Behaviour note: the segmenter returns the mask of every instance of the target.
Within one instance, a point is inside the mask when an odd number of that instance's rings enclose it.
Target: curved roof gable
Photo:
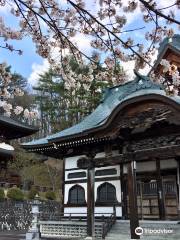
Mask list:
[[[88,132],[104,125],[107,121],[113,112],[119,105],[128,100],[134,98],[141,96],[154,94],[163,96],[172,100],[179,104],[180,102],[180,96],[167,96],[165,92],[161,86],[152,82],[149,78],[136,73],[136,77],[135,80],[126,83],[126,84],[107,89],[104,94],[103,98],[99,106],[88,116],[82,121],[78,124],[59,132],[41,139],[23,144],[23,145],[27,146],[44,145],[57,140],[61,140],[67,138],[73,138],[79,134],[84,135],[88,130]]]
[[[129,96],[134,93],[139,91],[140,90],[151,89],[155,89],[159,90],[161,89],[160,85],[155,84],[146,77],[142,77],[144,78],[138,76],[135,80],[127,83],[123,85],[107,89],[102,100],[100,104],[95,110],[94,112],[93,112],[82,121],[78,124],[71,127],[55,134],[54,134],[47,138],[49,142],[55,140],[53,139],[64,137],[69,135],[73,135],[79,133],[98,127],[102,125],[106,122],[108,118],[111,114],[113,110]]]

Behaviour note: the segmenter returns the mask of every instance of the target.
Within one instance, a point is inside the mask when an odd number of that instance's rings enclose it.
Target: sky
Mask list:
[[[46,59],[44,59],[37,54],[36,55],[36,50],[34,45],[30,37],[26,37],[20,41],[9,41],[8,44],[12,43],[15,49],[21,49],[24,55],[20,56],[15,52],[12,53],[4,49],[0,48],[0,63],[4,61],[8,63],[7,64],[12,66],[12,70],[23,75],[23,76],[27,78],[30,85],[34,85],[37,84],[39,74],[43,73],[48,70],[49,65]],[[140,17],[140,10],[139,9],[132,13],[127,16],[128,22],[127,26],[126,24],[126,29],[130,29],[145,26],[145,25]],[[6,7],[0,7],[0,16],[4,18],[6,23],[12,28],[15,29],[18,27],[16,18],[9,13],[10,8]],[[75,40],[79,45],[81,49],[90,55],[92,51],[89,45],[89,39],[81,35],[77,35]],[[122,63],[122,65],[127,72],[131,79],[133,77],[133,73],[134,63],[133,61],[126,63]],[[144,33],[145,29],[140,31],[131,33],[138,43],[139,41],[144,43]],[[88,1],[86,0],[88,4],[86,5],[87,9],[91,7],[91,4],[93,4],[93,8],[97,8],[94,0]],[[158,3],[162,6],[168,6],[169,0],[158,0]],[[145,74],[148,72],[149,68],[147,66],[141,73]],[[0,41],[1,45],[3,43],[1,39]],[[156,54],[153,60],[156,58],[157,54]],[[125,34],[123,37],[126,38]],[[122,1],[126,2],[125,0]]]

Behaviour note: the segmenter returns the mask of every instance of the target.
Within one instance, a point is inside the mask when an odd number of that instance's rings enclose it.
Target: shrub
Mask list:
[[[7,197],[14,200],[23,200],[24,199],[24,195],[23,192],[18,188],[17,187],[9,189],[7,193]]]
[[[56,195],[55,192],[51,191],[49,191],[45,193],[45,195],[46,199],[51,200],[55,200],[56,199]]]
[[[4,199],[5,198],[4,189],[0,188],[0,200]]]
[[[34,199],[37,193],[39,196],[38,190],[34,188],[32,188],[28,193],[27,197],[29,198],[27,199]]]

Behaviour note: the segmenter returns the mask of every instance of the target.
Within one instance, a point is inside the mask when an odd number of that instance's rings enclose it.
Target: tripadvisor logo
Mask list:
[[[136,235],[140,235],[139,236],[143,234],[143,228],[139,227],[138,226],[135,230]]]

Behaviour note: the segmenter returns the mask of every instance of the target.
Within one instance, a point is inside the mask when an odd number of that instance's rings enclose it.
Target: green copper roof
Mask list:
[[[48,136],[45,138],[22,144],[26,146],[32,147],[38,145],[43,145],[54,141],[58,139],[74,137],[78,134],[82,134],[89,130],[100,127],[105,124],[111,114],[116,107],[122,103],[127,100],[135,97],[142,96],[150,94],[155,94],[159,95],[164,96],[173,100],[178,103],[180,103],[180,96],[166,96],[166,94],[162,87],[162,86],[156,84],[151,81],[148,76],[143,76],[137,73],[136,74],[136,78],[132,81],[126,83],[126,84],[107,89],[104,93],[103,98],[99,106],[88,116],[84,120],[77,124],[69,128],[52,135]],[[159,53],[160,56],[165,49],[170,46],[174,48],[178,51],[180,51],[180,35],[175,34],[172,38],[167,38],[160,44]]]
[[[102,126],[105,123],[112,112],[118,105],[127,100],[134,97],[152,94],[162,95],[172,99],[180,104],[180,97],[174,97],[166,96],[165,92],[160,85],[154,83],[147,77],[139,75],[134,80],[123,85],[107,89],[104,94],[104,96],[99,106],[88,116],[84,120],[77,124],[69,128],[52,135],[48,136],[45,138],[22,144],[28,146],[43,145],[56,139],[60,139],[66,137],[73,137],[73,135],[79,134],[91,129]]]
[[[100,104],[95,110],[95,111],[88,116],[82,121],[78,124],[72,127],[48,137],[48,140],[52,140],[58,138],[79,133],[89,129],[97,127],[102,125],[107,120],[111,113],[117,105],[118,105],[129,95],[141,89],[151,88],[152,89],[160,89],[160,86],[157,85],[152,83],[149,79],[145,78],[146,79],[139,80],[139,78],[137,78],[133,81],[129,82],[124,85],[107,89],[104,95],[104,97]]]
[[[171,47],[177,50],[178,51],[180,51],[180,36],[179,34],[175,34],[172,38],[165,38],[161,43],[158,50],[158,55],[160,55],[166,48]]]

